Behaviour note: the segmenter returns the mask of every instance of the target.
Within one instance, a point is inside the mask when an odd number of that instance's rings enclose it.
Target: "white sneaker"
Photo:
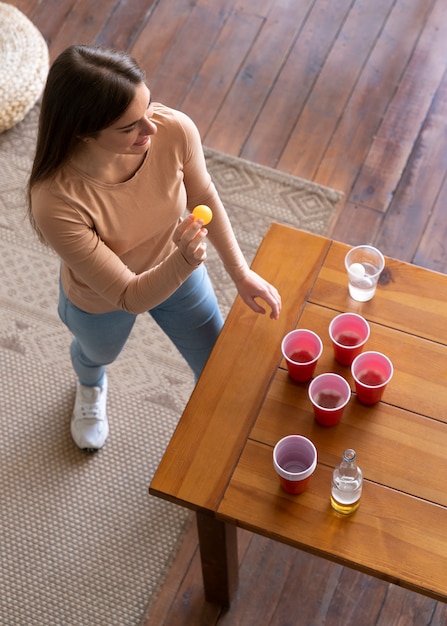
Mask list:
[[[71,423],[71,433],[74,441],[79,448],[92,451],[102,448],[105,443],[109,433],[108,419],[106,413],[107,390],[108,388],[107,377],[105,374],[103,386],[99,387],[82,386],[78,381],[75,402]]]

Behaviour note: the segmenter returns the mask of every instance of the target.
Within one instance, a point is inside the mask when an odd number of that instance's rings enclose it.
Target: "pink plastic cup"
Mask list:
[[[278,441],[273,450],[273,463],[282,487],[288,493],[298,495],[307,489],[310,479],[315,470],[317,463],[317,451],[313,443],[306,437],[299,435],[289,435]]]
[[[340,375],[333,373],[325,373],[316,377],[309,385],[308,394],[313,406],[315,420],[322,426],[329,427],[338,424],[342,417],[345,408],[351,397],[351,388],[347,381]]]
[[[288,333],[283,339],[281,345],[282,353],[287,363],[289,375],[292,379],[298,382],[306,382],[312,377],[319,358],[322,354],[323,346],[322,342],[319,336],[312,331],[305,329],[297,329]]]
[[[380,401],[386,387],[393,375],[393,366],[389,358],[383,354],[378,352],[369,351],[361,354],[354,359],[351,367],[351,371],[355,382],[355,386],[358,400],[362,403],[367,405],[371,405]]]
[[[330,321],[329,332],[334,351],[334,356],[337,362],[345,366],[350,366],[355,357],[361,353],[370,335],[370,327],[367,321],[361,316],[355,313],[346,312],[338,315]]]

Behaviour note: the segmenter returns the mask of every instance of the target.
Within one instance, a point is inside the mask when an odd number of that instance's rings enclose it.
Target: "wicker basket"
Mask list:
[[[47,77],[49,66],[48,46],[40,32],[28,18],[15,7],[9,4],[0,2],[0,132],[7,130],[21,121],[36,103],[42,92]]]

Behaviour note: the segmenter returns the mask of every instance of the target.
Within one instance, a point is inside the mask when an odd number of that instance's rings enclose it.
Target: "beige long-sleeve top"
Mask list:
[[[118,184],[106,184],[90,177],[68,163],[54,177],[35,186],[31,194],[33,215],[45,238],[62,260],[61,275],[63,287],[70,301],[83,310],[92,313],[101,313],[121,309],[134,313],[144,312],[164,301],[195,269],[185,259],[172,240],[174,231],[186,209],[190,210],[198,204],[207,204],[213,210],[213,221],[208,225],[209,237],[233,280],[239,280],[247,273],[248,267],[235,238],[229,219],[207,170],[199,133],[192,121],[185,114],[155,103],[153,119],[159,131],[151,137],[151,144],[139,169],[129,180]]]

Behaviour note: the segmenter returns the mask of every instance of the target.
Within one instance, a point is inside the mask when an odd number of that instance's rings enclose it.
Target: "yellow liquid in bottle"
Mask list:
[[[340,502],[334,498],[335,497],[331,494],[330,502],[332,507],[339,513],[346,515],[353,513],[359,506],[360,502],[360,498],[353,502],[345,502],[347,503]]]
[[[334,469],[332,478],[331,497],[330,502],[334,510],[341,514],[348,515],[356,511],[359,506],[362,490],[363,475],[360,469],[355,463],[356,455],[354,449],[346,449],[343,454],[343,460],[341,464]]]

